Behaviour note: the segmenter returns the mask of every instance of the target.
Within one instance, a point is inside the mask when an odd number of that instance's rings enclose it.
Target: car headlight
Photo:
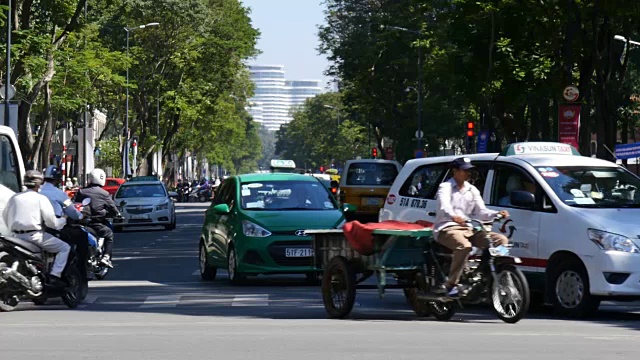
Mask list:
[[[267,237],[271,235],[271,233],[262,227],[249,221],[244,220],[242,223],[243,234],[246,236],[251,237]]]
[[[597,244],[601,249],[605,250],[609,250],[625,252],[632,253],[640,253],[640,248],[630,239],[624,236],[599,230],[592,229],[588,229],[588,233],[590,240]]]
[[[169,209],[168,208],[169,203],[166,203],[162,204],[156,206],[156,211],[165,210]]]

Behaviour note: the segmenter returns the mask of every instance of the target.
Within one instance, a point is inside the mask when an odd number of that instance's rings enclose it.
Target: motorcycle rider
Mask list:
[[[452,259],[448,279],[439,292],[446,293],[451,297],[459,296],[460,290],[457,285],[465,265],[468,256],[472,249],[472,245],[482,249],[486,246],[483,233],[476,233],[465,225],[465,219],[472,217],[482,221],[489,221],[499,214],[505,217],[510,216],[506,210],[496,211],[487,209],[478,189],[468,182],[470,169],[474,168],[469,158],[456,158],[450,165],[453,176],[447,181],[440,184],[437,195],[438,209],[434,225],[434,236],[439,243],[452,250]],[[491,231],[489,234],[494,244],[508,245],[508,237]]]
[[[27,190],[12,196],[8,201],[3,214],[4,221],[15,237],[25,241],[30,241],[49,253],[56,254],[52,268],[49,274],[50,284],[55,287],[64,287],[65,285],[61,278],[62,273],[66,265],[71,246],[63,241],[46,232],[42,225],[58,230],[66,225],[66,218],[56,218],[53,208],[47,197],[38,193],[44,180],[42,174],[35,170],[28,170],[24,177],[24,184]]]
[[[89,185],[83,188],[79,189],[76,195],[75,201],[80,202],[86,198],[90,198],[91,202],[89,206],[91,213],[91,222],[89,226],[93,228],[99,236],[105,239],[104,255],[100,262],[113,269],[111,261],[112,250],[114,241],[114,235],[112,230],[107,224],[106,218],[111,217],[121,217],[120,212],[108,192],[101,187],[105,185],[106,179],[106,174],[102,169],[96,168],[89,175]]]
[[[44,176],[44,183],[40,189],[40,193],[48,198],[54,210],[56,217],[60,218],[64,215],[75,221],[79,221],[83,219],[82,213],[77,210],[68,195],[57,187],[61,181],[62,175],[58,167],[54,165],[50,165],[45,171]],[[67,243],[76,245],[80,274],[86,281],[87,271],[86,267],[88,258],[88,245],[87,234],[80,228],[71,226],[67,224],[60,231],[60,238]]]

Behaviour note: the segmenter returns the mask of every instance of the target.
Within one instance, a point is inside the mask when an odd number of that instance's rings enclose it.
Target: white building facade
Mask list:
[[[279,130],[280,126],[289,123],[292,119],[292,111],[298,106],[302,105],[306,99],[322,93],[321,80],[300,80],[290,81],[286,80],[284,66],[282,65],[250,65],[251,78],[255,85],[255,94],[249,101],[248,111],[255,121],[261,123],[267,130],[274,131]]]

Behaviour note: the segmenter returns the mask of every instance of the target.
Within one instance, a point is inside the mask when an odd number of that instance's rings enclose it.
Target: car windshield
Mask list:
[[[636,191],[640,186],[640,179],[625,169],[617,167],[569,166],[565,167],[537,167],[536,169],[557,195],[565,204],[576,207],[613,208],[640,207],[640,193]]]
[[[134,198],[157,197],[167,197],[164,187],[160,184],[140,184],[138,185],[130,185],[120,186],[115,198]]]
[[[346,185],[363,186],[361,185],[378,186],[391,186],[398,174],[398,170],[395,164],[391,163],[353,163],[349,166],[347,174]]]
[[[319,182],[303,181],[291,181],[284,180],[280,181],[246,182],[241,184],[241,203],[242,209],[251,210],[335,210],[337,207],[326,187]]]

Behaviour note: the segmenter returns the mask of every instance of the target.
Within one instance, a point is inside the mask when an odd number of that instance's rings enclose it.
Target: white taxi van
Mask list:
[[[601,300],[640,301],[640,191],[640,178],[615,163],[599,159],[581,156],[575,148],[566,144],[542,142],[511,143],[501,154],[478,154],[466,155],[476,167],[472,170],[470,182],[479,189],[487,206],[493,210],[507,209],[511,218],[493,229],[508,236],[512,245],[511,254],[522,258],[521,270],[527,275],[532,291],[537,291],[563,315],[579,317],[590,315],[598,309]],[[390,189],[384,206],[379,215],[379,221],[392,220],[411,222],[418,220],[434,222],[437,209],[436,194],[440,183],[450,178],[449,163],[459,156],[446,156],[411,160],[406,163]]]

